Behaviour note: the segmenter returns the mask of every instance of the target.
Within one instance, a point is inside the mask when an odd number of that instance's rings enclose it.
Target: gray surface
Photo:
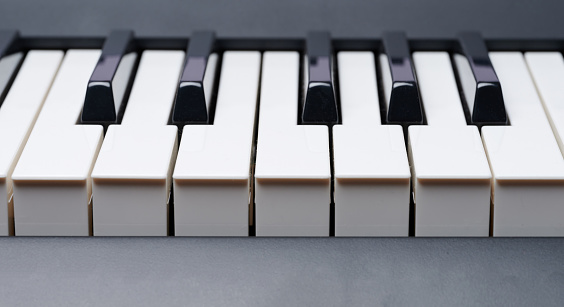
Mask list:
[[[562,306],[564,302],[564,239],[375,239],[348,239],[326,238],[272,239],[250,238],[237,239],[167,238],[0,238],[0,295],[2,306],[90,306],[148,305],[242,306],[343,306],[347,305],[392,306],[482,306],[493,305],[516,306]]]
[[[107,35],[112,28],[131,28],[142,36],[188,36],[195,29],[215,29],[220,37],[303,37],[308,30],[328,29],[337,37],[370,37],[379,36],[383,30],[405,30],[410,37],[451,37],[461,30],[479,30],[488,38],[531,38],[540,37],[559,38],[564,37],[564,29],[562,17],[564,2],[560,0],[527,1],[510,1],[475,0],[467,1],[430,0],[383,0],[379,1],[323,0],[267,0],[215,0],[211,1],[185,0],[104,0],[88,1],[66,0],[2,0],[0,7],[0,28],[17,28],[25,35],[51,35],[98,36]]]

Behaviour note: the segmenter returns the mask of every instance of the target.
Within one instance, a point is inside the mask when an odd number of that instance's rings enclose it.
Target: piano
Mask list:
[[[4,305],[112,304],[176,305],[562,305],[564,281],[564,113],[560,105],[564,97],[564,25],[561,16],[564,4],[558,1],[520,3],[478,0],[468,3],[429,1],[364,2],[360,1],[172,1],[147,2],[130,0],[85,2],[6,1],[0,11],[0,207],[0,291]]]

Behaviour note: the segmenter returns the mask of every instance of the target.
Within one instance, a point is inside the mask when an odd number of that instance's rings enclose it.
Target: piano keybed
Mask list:
[[[107,39],[37,38],[19,37],[8,31],[0,34],[0,119],[1,235],[26,236],[377,236],[564,236],[564,165],[562,140],[564,113],[558,105],[564,97],[564,64],[559,41],[482,40],[476,33],[463,33],[459,38],[443,40],[409,40],[401,33],[384,33],[381,39],[331,39],[326,32],[312,32],[302,39],[216,39],[212,32],[198,32],[188,38],[139,38],[127,31],[112,32]]]

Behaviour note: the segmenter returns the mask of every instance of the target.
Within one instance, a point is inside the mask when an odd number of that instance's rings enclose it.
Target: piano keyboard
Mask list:
[[[411,41],[401,32],[384,32],[381,40],[333,40],[328,32],[311,32],[301,40],[223,40],[210,31],[196,32],[188,39],[140,39],[130,31],[113,31],[101,46],[99,41],[45,40],[38,42],[11,31],[2,31],[0,41],[0,234],[22,236],[329,236],[564,236],[564,109],[558,105],[564,100],[564,57],[554,50],[522,47],[515,51],[502,44],[484,41],[478,33],[464,32],[455,40],[433,41]]]

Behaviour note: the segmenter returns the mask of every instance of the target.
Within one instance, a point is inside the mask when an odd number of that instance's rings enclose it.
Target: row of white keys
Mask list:
[[[445,52],[416,52],[412,55],[427,120],[427,126],[409,126],[409,151],[412,167],[415,210],[415,236],[489,236],[491,175],[487,159],[477,127],[467,126],[449,55]]]
[[[214,120],[213,125],[188,125],[184,127],[173,178],[175,199],[174,203],[175,235],[186,236],[247,236],[249,229],[250,192],[252,176],[251,167],[255,116],[260,75],[261,57],[259,52],[241,52],[232,51],[224,53]]]
[[[339,52],[338,59],[340,96],[342,116],[342,125],[333,126],[333,142],[335,185],[334,190],[335,212],[335,236],[407,236],[409,228],[410,172],[402,128],[395,125],[381,125],[374,56],[373,52]]]
[[[255,200],[256,236],[329,236],[331,172],[330,168],[329,135],[327,126],[298,125],[299,56],[297,52],[265,52],[263,58],[261,92],[255,175]]]
[[[522,54],[517,52],[491,52],[490,58],[502,86],[505,104],[511,126],[488,126],[482,128],[482,136],[494,178],[492,195],[493,211],[493,236],[564,236],[564,207],[561,202],[564,197],[564,161],[561,154]]]
[[[168,210],[172,171],[177,151],[177,127],[167,125],[184,57],[184,51],[157,51],[149,50],[143,52],[129,100],[121,125],[111,125],[108,130],[92,173],[93,185],[93,235],[102,236],[164,236],[168,234]]]
[[[91,189],[90,174],[103,137],[103,127],[76,125],[83,103],[88,80],[100,55],[100,50],[68,50],[46,100],[13,173],[15,235],[90,235],[90,209]]]
[[[29,51],[0,109],[0,142],[1,146],[0,155],[0,235],[9,235],[13,230],[12,183],[12,173],[26,142],[35,121],[59,67],[64,53],[60,51]]]

